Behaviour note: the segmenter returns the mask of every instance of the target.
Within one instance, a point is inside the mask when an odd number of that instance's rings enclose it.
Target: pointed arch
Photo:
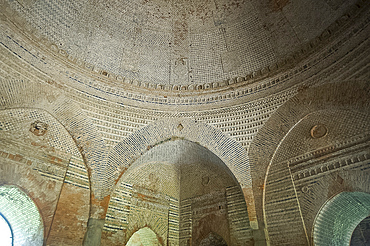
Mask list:
[[[332,163],[340,161],[339,157],[336,161],[334,152],[344,148],[349,153],[361,155],[359,162],[363,160],[360,150],[367,140],[370,133],[369,119],[370,115],[368,109],[370,102],[369,98],[370,88],[369,83],[358,81],[351,81],[347,82],[327,84],[302,90],[278,109],[269,119],[254,138],[249,150],[251,169],[258,221],[270,235],[265,235],[272,244],[279,245],[294,239],[297,244],[309,244],[312,222],[312,211],[316,210],[320,194],[328,194],[330,181],[327,174],[336,167],[339,172],[348,164]],[[318,188],[314,198],[309,200],[312,190],[319,184],[308,184],[309,180],[313,181],[315,174],[319,176],[324,185]],[[314,128],[320,126],[323,133],[315,135]],[[278,214],[286,218],[285,223],[280,220]],[[345,172],[341,175],[353,176]],[[350,148],[352,146],[360,146],[356,149]],[[328,159],[332,153],[334,158]],[[324,164],[324,159],[329,161]]]
[[[110,153],[108,159],[108,165],[109,169],[108,173],[113,175],[113,182],[117,182],[122,174],[127,170],[130,165],[144,153],[154,146],[170,139],[185,139],[196,143],[208,149],[221,159],[235,176],[243,191],[245,199],[248,205],[248,212],[252,227],[254,226],[255,216],[255,211],[251,186],[252,182],[250,173],[249,160],[246,150],[237,142],[224,134],[219,130],[209,125],[192,120],[188,118],[168,118],[159,120],[137,131],[115,146]]]

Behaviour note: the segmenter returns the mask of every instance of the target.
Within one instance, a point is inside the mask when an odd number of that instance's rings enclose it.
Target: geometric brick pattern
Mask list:
[[[72,1],[62,2],[54,2],[48,1],[44,4],[35,1],[25,2],[9,1],[7,9],[23,16],[37,34],[45,37],[57,47],[63,49],[63,53],[77,57],[83,62],[88,62],[98,70],[109,71],[130,81],[167,85],[206,84],[227,80],[231,77],[241,76],[276,63],[279,57],[287,56],[300,47],[303,43],[316,37],[331,23],[341,16],[355,1],[348,1],[340,8],[333,8],[321,1],[307,8],[302,2],[291,3],[286,7],[291,10],[280,14],[270,10],[274,4],[260,3],[256,1],[247,2],[243,1],[215,3],[204,1],[189,4],[159,1],[155,3],[143,4],[128,0],[125,4],[117,2],[104,3],[99,1],[89,4],[84,0],[76,4]],[[286,14],[296,10],[306,14],[294,15]],[[308,18],[309,14],[317,12],[316,18]],[[279,34],[279,32],[288,34],[288,36]],[[277,18],[280,24],[275,24]],[[96,20],[95,15],[101,17]],[[103,24],[100,18],[105,19]]]
[[[73,233],[74,229],[78,229],[80,236],[73,241],[80,240],[81,244],[85,230],[89,212],[90,183],[86,166],[74,141],[63,125],[46,111],[35,108],[13,108],[0,111],[0,140],[1,155],[0,176],[1,184],[13,185],[21,188],[33,199],[40,211],[43,222],[45,240],[49,243],[59,242],[67,244],[71,242],[69,237],[78,233]],[[78,195],[78,198],[70,199],[71,194]],[[60,208],[62,204],[68,203],[68,207]],[[77,209],[72,215],[73,209]]]
[[[33,200],[40,211],[44,226],[44,244],[81,244],[85,233],[99,237],[99,229],[106,214],[103,236],[104,243],[123,244],[140,228],[150,227],[162,244],[201,244],[214,240],[229,244],[264,244],[267,239],[271,245],[308,245],[316,237],[324,245],[332,243],[327,240],[348,241],[350,231],[339,224],[351,224],[351,229],[363,216],[342,217],[342,212],[356,214],[360,209],[351,212],[354,194],[369,194],[370,147],[369,78],[369,2],[364,0],[323,0],[309,6],[302,1],[191,1],[130,1],[44,1],[0,1],[0,139],[0,184],[17,185]],[[181,171],[165,161],[176,157],[177,151],[195,157],[195,151],[186,151],[180,147],[156,154],[165,158],[154,161],[155,151],[179,140],[205,147],[224,163],[237,182],[211,194],[201,193],[213,179],[194,167],[187,174],[198,178],[186,186],[195,186],[190,190],[180,189],[180,182],[173,182]],[[349,192],[352,198],[342,199]],[[207,173],[216,172],[216,167]],[[353,217],[358,221],[348,221]]]
[[[175,245],[182,245],[182,241],[189,240],[199,227],[204,224],[204,216],[225,216],[213,230],[223,224],[224,230],[217,233],[226,237],[228,242],[239,243],[250,240],[251,236],[247,209],[241,188],[235,185],[236,181],[221,160],[208,150],[195,143],[177,138],[173,138],[172,141],[165,141],[157,145],[152,146],[123,173],[112,195],[106,216],[105,231],[111,234],[110,240],[124,237],[119,232],[124,231],[127,241],[131,234],[139,228],[148,226],[165,242]],[[191,206],[190,214],[184,213],[184,205],[186,211],[187,203]],[[193,223],[194,228],[188,226],[189,215]],[[199,241],[204,236],[204,232],[196,236]],[[182,123],[184,128],[180,130],[182,131],[189,125]],[[232,228],[230,232],[228,228],[229,224]]]

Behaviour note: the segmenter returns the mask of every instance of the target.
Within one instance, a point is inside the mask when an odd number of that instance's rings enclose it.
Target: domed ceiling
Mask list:
[[[70,55],[110,73],[121,76],[126,79],[165,85],[182,85],[214,83],[250,73],[277,63],[298,49],[305,43],[313,39],[344,13],[347,7],[356,1],[332,0],[303,1],[275,0],[127,0],[123,1],[113,0],[81,0],[77,1],[41,0],[19,0],[17,1],[8,1],[12,9],[18,11],[36,31]]]

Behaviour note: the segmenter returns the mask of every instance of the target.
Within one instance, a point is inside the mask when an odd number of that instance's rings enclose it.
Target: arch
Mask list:
[[[264,222],[271,240],[272,244],[280,245],[294,238],[296,245],[305,245],[309,241],[312,223],[316,208],[322,204],[322,200],[343,189],[356,189],[361,190],[361,185],[354,185],[350,188],[337,185],[334,189],[328,185],[334,181],[329,178],[336,175],[346,183],[355,177],[349,170],[360,163],[336,164],[350,158],[355,158],[362,150],[366,152],[366,142],[370,134],[370,115],[363,114],[356,111],[330,109],[317,111],[308,114],[296,123],[288,132],[281,141],[273,154],[266,172],[263,194],[263,204]],[[318,138],[311,136],[311,130],[318,124],[327,131]],[[282,223],[279,216],[283,216],[286,221]],[[356,177],[366,177],[366,174],[361,174]],[[339,157],[338,150],[344,150]],[[342,132],[345,126],[346,131]]]
[[[208,149],[221,159],[231,171],[239,183],[244,193],[245,199],[248,205],[248,212],[252,227],[255,227],[255,211],[252,190],[252,182],[250,172],[248,155],[245,149],[236,141],[228,137],[219,130],[213,127],[193,120],[188,118],[169,118],[159,120],[138,130],[114,147],[110,153],[108,159],[109,174],[113,176],[112,182],[117,182],[120,176],[129,168],[132,163],[151,148],[169,139],[185,139],[199,144]]]
[[[331,199],[323,206],[317,215],[314,225],[313,238],[313,243],[318,246],[325,245],[329,245],[348,246],[353,232],[358,224],[370,214],[370,194],[362,192],[342,192]]]
[[[347,82],[327,84],[300,90],[299,93],[290,99],[283,105],[271,116],[253,139],[248,152],[251,170],[253,193],[255,200],[256,214],[260,225],[264,225],[263,218],[263,194],[265,186],[265,179],[271,160],[275,154],[279,146],[294,126],[307,116],[313,112],[317,112],[321,110],[343,110],[356,111],[361,114],[367,114],[370,103],[369,97],[370,87],[369,83],[362,81],[347,81]]]
[[[9,246],[9,245],[13,246],[14,244],[14,237],[13,230],[8,220],[0,213],[0,239],[5,246]]]
[[[13,230],[14,236],[14,245],[39,245],[43,245],[44,237],[44,230],[43,221],[41,217],[40,213],[37,207],[30,197],[20,189],[15,186],[0,186],[0,213],[4,215],[7,219]]]
[[[137,231],[131,236],[126,245],[127,246],[159,246],[161,245],[158,239],[157,240],[157,235],[149,228],[148,227],[144,227]]]
[[[85,116],[81,108],[77,105],[59,90],[52,86],[46,83],[38,83],[26,80],[1,80],[0,87],[1,94],[0,101],[0,110],[19,108],[32,108],[44,110],[51,115],[62,124],[72,137],[81,153],[93,181],[91,189],[96,198],[102,198],[107,194],[103,192],[106,190],[106,178],[104,175],[106,164],[107,148],[102,138],[89,118]],[[49,84],[54,84],[50,80]]]
[[[124,171],[137,159],[150,148],[162,142],[172,138],[186,139],[193,142],[198,143],[217,155],[230,169],[242,187],[250,187],[251,181],[249,166],[249,162],[247,153],[241,144],[223,134],[221,131],[208,125],[186,118],[170,118],[157,121],[145,127],[140,129],[118,144],[110,153],[108,159],[108,166],[112,169],[111,172],[115,172],[115,179],[117,180],[119,174]]]
[[[107,214],[105,228],[118,236],[126,235],[126,239],[137,228],[148,226],[155,232],[164,244],[181,244],[187,240],[192,240],[193,244],[198,245],[201,239],[212,231],[222,236],[229,244],[241,244],[251,239],[251,229],[249,223],[247,208],[241,188],[235,177],[223,161],[211,151],[197,143],[182,139],[172,139],[152,147],[133,163],[121,177],[112,195]],[[191,223],[186,219],[180,220],[180,214],[186,214],[192,216]]]

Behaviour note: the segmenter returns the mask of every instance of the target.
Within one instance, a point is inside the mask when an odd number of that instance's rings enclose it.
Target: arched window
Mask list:
[[[13,233],[11,227],[9,223],[4,216],[0,213],[0,240],[4,246],[12,246],[13,244]]]
[[[2,219],[6,218],[6,222],[13,233],[12,242],[13,240],[13,245],[31,246],[39,246],[43,245],[43,239],[44,229],[42,220],[38,209],[32,200],[22,190],[15,186],[0,186],[0,214],[2,214]],[[5,240],[8,236],[5,236]],[[3,242],[1,237],[1,242]]]

